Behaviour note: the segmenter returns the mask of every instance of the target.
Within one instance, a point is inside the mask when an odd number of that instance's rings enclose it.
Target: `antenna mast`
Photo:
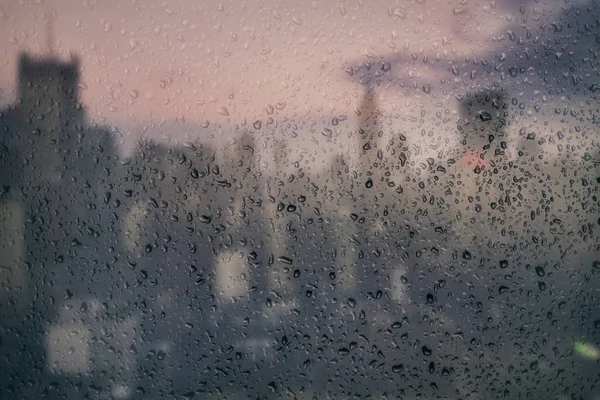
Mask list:
[[[54,32],[53,28],[54,16],[49,10],[47,3],[46,4],[46,13],[45,11],[46,19],[46,39],[47,43],[46,43],[48,55],[52,55],[54,52]]]

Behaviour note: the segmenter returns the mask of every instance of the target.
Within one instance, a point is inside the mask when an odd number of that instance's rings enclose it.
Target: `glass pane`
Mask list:
[[[216,3],[192,1],[67,1],[0,4],[0,48],[4,56],[0,76],[0,372],[0,398],[13,399],[587,399],[599,399],[598,364],[600,358],[599,155],[599,11],[595,1],[472,2],[466,1],[285,2],[273,0]]]

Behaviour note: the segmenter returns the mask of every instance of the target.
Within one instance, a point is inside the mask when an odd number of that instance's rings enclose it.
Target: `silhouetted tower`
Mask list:
[[[18,110],[21,140],[25,146],[24,151],[31,154],[29,158],[34,167],[40,167],[40,178],[46,178],[55,181],[56,175],[62,168],[61,153],[68,147],[67,140],[74,131],[83,127],[84,119],[84,113],[78,102],[79,68],[79,60],[74,57],[68,62],[63,62],[53,57],[38,59],[24,53],[19,57],[19,77]]]
[[[36,59],[23,52],[19,60],[19,99],[21,115],[31,124],[35,124],[38,128],[47,130],[64,127],[83,122],[83,113],[78,103],[79,67],[79,60],[75,56],[67,63],[54,58]]]
[[[362,168],[375,176],[374,183],[379,184],[381,176],[378,173],[381,166],[377,156],[379,150],[382,143],[383,132],[381,123],[382,115],[377,101],[375,88],[381,84],[383,70],[377,65],[372,65],[368,63],[362,67],[363,73],[360,78],[360,82],[363,86],[361,99],[357,109],[359,116],[359,159],[359,163]]]
[[[506,140],[505,133],[505,127],[507,123],[508,115],[508,110],[507,95],[503,89],[491,89],[477,92],[473,94],[467,93],[459,104],[460,124],[460,130],[462,133],[462,145],[479,154],[491,153],[487,158],[491,158],[498,155],[507,147],[502,147],[498,150],[500,143]]]

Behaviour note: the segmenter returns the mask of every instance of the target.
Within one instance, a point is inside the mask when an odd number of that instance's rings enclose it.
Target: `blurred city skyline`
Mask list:
[[[11,104],[16,98],[16,58],[22,50],[42,57],[52,48],[56,57],[66,61],[74,53],[81,59],[81,101],[87,107],[90,118],[103,125],[121,127],[124,138],[128,143],[144,135],[162,141],[161,132],[167,125],[172,140],[202,139],[218,141],[228,137],[229,127],[245,123],[248,127],[260,119],[266,132],[268,118],[279,124],[291,119],[317,121],[343,115],[354,118],[364,88],[348,77],[346,70],[369,61],[378,64],[387,60],[392,70],[377,90],[381,112],[399,117],[414,117],[416,108],[435,109],[441,101],[451,114],[457,115],[456,89],[489,85],[488,78],[480,78],[466,85],[440,85],[445,91],[435,90],[429,95],[420,90],[424,82],[434,85],[453,76],[449,69],[429,65],[437,58],[450,60],[468,76],[473,59],[489,60],[491,53],[511,52],[510,29],[522,25],[533,30],[558,18],[562,12],[559,3],[529,2],[522,6],[506,2],[470,3],[464,0],[447,2],[416,1],[405,5],[391,1],[348,4],[315,1],[296,7],[277,1],[215,3],[179,2],[172,4],[152,0],[147,2],[50,1],[31,3],[20,8],[16,3],[0,6],[2,64],[0,104]],[[310,146],[310,137],[301,131],[303,145]],[[504,82],[507,90],[514,93],[515,82]],[[48,21],[55,27],[49,39]]]
[[[5,55],[1,72],[0,199],[0,345],[0,398],[136,399],[193,398],[471,398],[596,399],[598,392],[598,256],[599,142],[598,18],[594,2],[504,4],[430,1],[289,4],[272,0],[229,4],[75,1],[0,5],[0,48]]]

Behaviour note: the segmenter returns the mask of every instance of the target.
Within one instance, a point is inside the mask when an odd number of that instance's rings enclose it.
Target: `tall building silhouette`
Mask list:
[[[79,69],[80,65],[78,57],[74,57],[68,62],[63,62],[55,58],[36,58],[22,52],[19,59],[19,102],[21,111],[27,118],[41,120],[50,123],[61,123],[68,125],[74,122],[83,122],[80,107],[78,107],[78,99]]]
[[[67,137],[76,130],[82,130],[84,122],[84,111],[78,102],[79,68],[79,60],[74,57],[68,62],[63,62],[55,58],[36,58],[24,53],[19,58],[18,104],[16,110],[16,115],[20,129],[19,142],[27,147],[20,150],[44,149],[44,152],[37,152],[36,157],[31,157],[31,164],[34,169],[33,173],[39,173],[39,179],[49,179],[54,182],[59,178],[60,171],[64,168],[61,153],[65,153]]]
[[[38,197],[50,201],[63,172],[69,168],[65,163],[68,131],[74,131],[75,125],[81,132],[84,118],[82,108],[78,105],[79,60],[75,58],[68,62],[64,62],[52,57],[38,58],[22,52],[17,61],[18,78],[17,83],[17,102],[0,111],[0,125],[2,129],[0,136],[0,167],[2,171],[0,185],[3,194],[0,198],[0,205],[3,209],[2,215],[7,218],[11,215],[10,224],[0,235],[0,239],[11,241],[14,251],[6,251],[12,256],[0,258],[0,262],[13,264],[19,279],[14,278],[10,281],[15,293],[19,292],[21,301],[26,297],[16,288],[24,285],[25,273],[20,260],[29,261],[31,253],[26,247],[31,244],[32,236],[28,230],[27,215],[32,215],[30,208]]]
[[[79,98],[80,63],[76,57],[63,61],[51,55],[42,58],[23,52],[17,60],[17,101],[0,112],[0,124],[4,127],[0,139],[0,186],[5,194],[0,197],[1,217],[11,225],[0,232],[0,243],[9,243],[15,249],[0,259],[0,263],[12,266],[12,275],[6,279],[12,289],[2,296],[18,313],[10,314],[6,308],[1,315],[10,335],[3,339],[10,345],[0,354],[10,360],[22,353],[22,361],[2,388],[13,393],[15,398],[33,398],[49,382],[75,366],[81,370],[87,368],[89,357],[86,346],[71,357],[63,358],[64,347],[49,344],[66,329],[64,312],[65,290],[69,291],[69,297],[84,299],[91,296],[93,285],[85,285],[86,278],[107,256],[108,243],[118,250],[116,234],[112,234],[111,219],[105,193],[114,186],[118,172],[112,136],[107,129],[88,125]],[[18,376],[26,376],[40,385],[27,387]],[[83,232],[95,232],[95,241]]]

